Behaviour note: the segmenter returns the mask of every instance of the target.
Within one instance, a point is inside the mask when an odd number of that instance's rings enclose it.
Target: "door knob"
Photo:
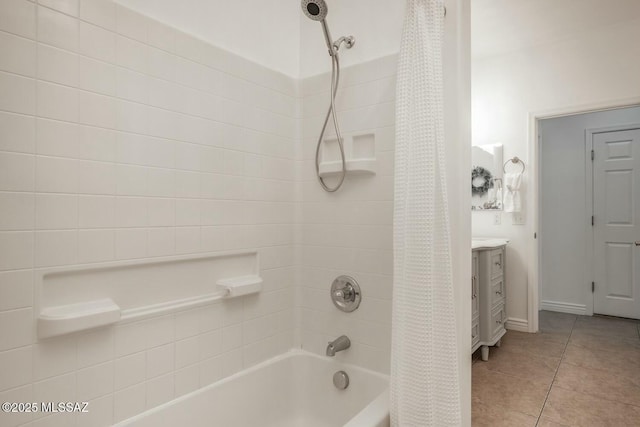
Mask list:
[[[635,241],[635,245],[638,246],[640,246],[640,241]]]

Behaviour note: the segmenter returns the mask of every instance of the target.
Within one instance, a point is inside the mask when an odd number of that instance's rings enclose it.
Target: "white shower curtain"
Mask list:
[[[455,318],[445,164],[442,51],[443,46],[444,5],[442,0],[408,0],[400,50],[397,83],[394,219],[394,273],[391,382],[391,420],[393,426],[406,427],[451,426],[461,425],[461,417],[457,354],[456,317]]]

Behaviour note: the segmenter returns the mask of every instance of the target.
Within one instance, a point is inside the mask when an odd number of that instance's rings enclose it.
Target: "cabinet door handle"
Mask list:
[[[477,297],[477,288],[476,284],[477,280],[476,276],[472,276],[472,299],[478,298]]]

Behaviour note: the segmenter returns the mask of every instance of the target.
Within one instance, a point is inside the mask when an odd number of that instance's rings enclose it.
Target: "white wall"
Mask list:
[[[116,0],[120,3],[145,15],[202,39],[242,57],[295,78],[300,76],[300,15],[302,14],[299,1],[283,0],[235,0],[231,1],[193,0]]]
[[[314,157],[317,138],[328,103],[329,74],[302,79],[302,134],[297,155],[296,257],[298,290],[295,312],[299,319],[301,347],[324,355],[327,341],[345,333],[353,340],[353,349],[335,356],[385,373],[389,370],[390,352],[392,275],[393,163],[395,133],[395,87],[397,55],[392,55],[345,68],[337,101],[341,129],[345,138],[374,133],[378,171],[376,175],[348,176],[339,192],[329,195],[321,189],[315,176]],[[449,206],[451,218],[454,277],[460,351],[461,400],[463,405],[463,425],[470,425],[471,402],[470,345],[471,310],[468,289],[471,256],[468,172],[466,165],[470,163],[469,2],[449,3],[445,31],[445,111],[447,146],[446,156],[449,181]],[[352,313],[339,312],[331,303],[328,290],[333,279],[342,274],[350,274],[361,284],[364,298],[359,309]],[[348,58],[357,48],[345,52],[341,57]],[[319,47],[315,51],[319,57],[325,51]],[[390,16],[395,16],[394,10],[387,10]]]
[[[539,126],[540,141],[539,160],[542,172],[540,178],[540,211],[539,242],[541,248],[540,265],[540,284],[539,295],[542,309],[569,310],[579,314],[593,314],[593,299],[591,291],[592,269],[588,268],[593,250],[590,223],[587,218],[593,211],[587,207],[587,180],[591,181],[591,175],[586,174],[585,162],[588,158],[585,146],[585,131],[613,126],[640,123],[640,107],[596,112],[541,120]]]
[[[325,193],[317,182],[314,163],[315,150],[318,133],[328,105],[329,75],[302,80],[302,135],[297,158],[296,229],[297,281],[300,285],[297,301],[301,318],[301,343],[304,348],[324,355],[327,341],[345,333],[351,338],[354,347],[348,352],[341,353],[336,356],[388,374],[390,365],[392,265],[393,157],[395,134],[395,72],[397,60],[396,55],[344,69],[344,84],[340,89],[337,105],[342,133],[345,138],[373,133],[375,137],[375,150],[379,170],[376,175],[348,176],[340,190],[335,193]],[[342,274],[352,275],[362,286],[363,300],[359,309],[352,313],[339,312],[333,305],[329,297],[329,287],[334,278]],[[335,134],[331,126],[331,135]]]
[[[302,12],[299,1],[281,0],[268,0],[259,2],[255,0],[225,1],[197,0],[180,1],[166,0],[117,0],[121,3],[139,12],[233,52],[243,57],[295,78],[303,78],[324,73],[331,67],[320,23],[307,18]],[[341,56],[345,67],[386,56],[398,52],[405,1],[390,5],[387,1],[355,0],[347,1],[329,0],[327,21],[334,40],[343,35],[355,35],[357,48]]]
[[[637,42],[640,37],[640,19],[595,30],[551,44],[542,45],[504,55],[474,60],[472,66],[473,144],[503,143],[505,160],[514,156],[520,157],[528,165],[532,164],[529,157],[529,114],[570,107],[581,110],[583,105],[640,97],[640,47]],[[474,236],[503,236],[511,239],[508,249],[507,292],[507,306],[509,317],[513,319],[528,319],[527,301],[528,265],[530,255],[528,246],[535,230],[530,220],[535,208],[529,201],[526,182],[523,192],[525,210],[525,225],[513,225],[509,214],[502,214],[502,226],[493,226],[493,214],[479,213],[472,214]],[[530,175],[526,174],[524,180],[530,180]]]
[[[0,3],[0,303],[0,401],[90,401],[90,414],[82,414],[78,425],[108,425],[203,386],[290,348],[293,344],[293,242],[294,146],[297,100],[294,81],[110,3],[85,0],[78,2],[46,2],[61,9],[56,10],[24,0],[11,0]],[[157,256],[255,248],[260,252],[264,291],[257,295],[119,326],[44,340],[36,340],[33,269],[127,259],[152,259]],[[0,413],[0,426],[12,426],[32,419],[27,415]],[[44,420],[39,425],[60,422],[59,418]]]
[[[91,418],[98,423],[111,423],[194,389],[297,344],[323,354],[327,339],[344,332],[353,337],[354,348],[337,356],[380,371],[389,370],[392,247],[391,242],[395,80],[397,52],[404,5],[361,3],[363,10],[347,8],[359,45],[347,53],[339,103],[345,133],[375,132],[379,167],[377,176],[349,177],[339,194],[324,194],[315,180],[312,158],[321,115],[327,103],[327,74],[299,82],[104,0],[49,2],[42,7],[26,0],[7,0],[0,8],[0,38],[0,71],[0,119],[5,130],[0,138],[0,209],[11,214],[0,218],[0,400],[5,401],[92,400]],[[265,289],[263,294],[174,315],[42,341],[35,339],[33,272],[34,268],[251,247],[259,247]],[[470,424],[470,302],[468,296],[470,268],[467,168],[469,161],[469,1],[463,0],[448,4],[445,41],[445,124],[456,295],[464,426]],[[328,286],[337,274],[354,274],[363,284],[365,299],[357,313],[341,316],[329,303]],[[327,59],[322,45],[313,51],[311,74],[316,74]],[[335,37],[345,31],[338,4],[329,13],[336,18]],[[29,417],[0,418],[1,425],[29,422]],[[287,38],[278,45],[295,57],[295,47],[286,47]],[[321,38],[317,23],[310,31]],[[376,19],[360,22],[370,12]]]

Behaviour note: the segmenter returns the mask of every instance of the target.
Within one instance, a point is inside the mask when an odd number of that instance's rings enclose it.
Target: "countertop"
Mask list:
[[[510,240],[503,238],[473,238],[471,248],[472,250],[483,249],[491,249],[503,246],[507,244]]]

